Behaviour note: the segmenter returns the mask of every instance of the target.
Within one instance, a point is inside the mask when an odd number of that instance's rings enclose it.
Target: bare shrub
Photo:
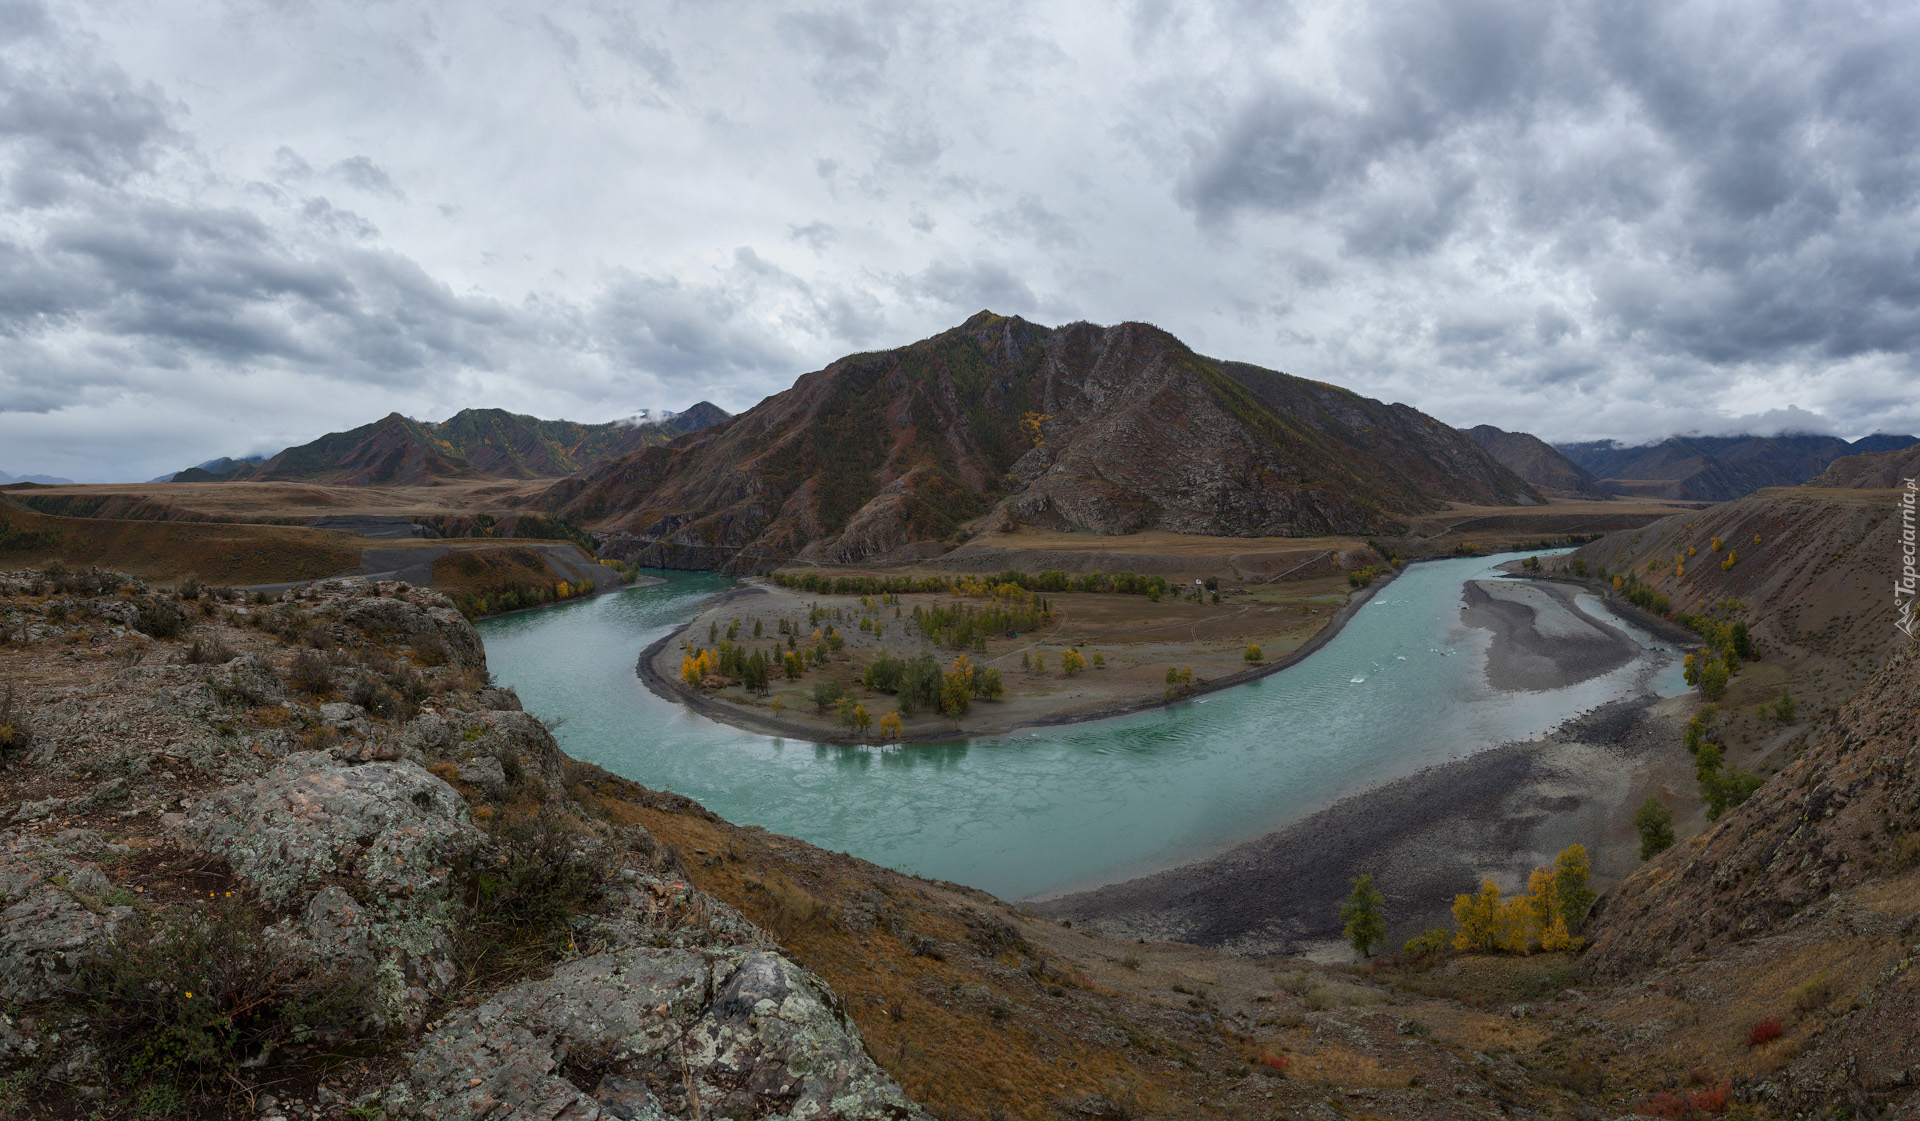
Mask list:
[[[297,690],[312,695],[325,694],[333,689],[333,670],[327,659],[312,650],[302,650],[295,655],[288,674],[289,684]]]

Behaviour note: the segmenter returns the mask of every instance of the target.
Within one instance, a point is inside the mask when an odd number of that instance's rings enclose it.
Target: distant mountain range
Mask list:
[[[1518,475],[1551,497],[1598,499],[1609,497],[1613,492],[1585,469],[1539,438],[1523,432],[1507,432],[1490,425],[1480,425],[1463,432]]]
[[[726,411],[704,401],[662,422],[585,424],[563,420],[546,420],[496,409],[467,409],[440,423],[416,421],[396,413],[350,431],[331,433],[273,456],[212,460],[168,477],[175,482],[244,481],[296,481],[342,485],[406,485],[466,478],[534,479],[563,477],[605,459],[671,440],[727,418]]]
[[[983,311],[958,327],[904,348],[842,358],[746,412],[682,440],[613,457],[548,489],[537,501],[575,521],[611,533],[602,553],[656,565],[747,571],[796,556],[838,563],[910,555],[917,544],[956,541],[959,530],[1027,525],[1110,534],[1152,529],[1235,536],[1394,533],[1403,516],[1436,511],[1450,502],[1509,505],[1541,503],[1541,493],[1460,432],[1404,404],[1387,405],[1335,386],[1197,354],[1167,332],[1145,324],[1044,326]]]
[[[1919,437],[1875,433],[1853,442],[1825,435],[1735,436],[1720,437],[1678,436],[1643,446],[1630,446],[1609,440],[1555,445],[1558,451],[1608,489],[1637,497],[1711,501],[1730,501],[1762,488],[1799,485],[1815,478],[1841,457],[1902,449],[1920,443]]]
[[[47,485],[70,485],[73,481],[69,479],[45,475],[31,474],[17,477],[0,470],[0,485],[5,485],[23,482],[35,483]]]

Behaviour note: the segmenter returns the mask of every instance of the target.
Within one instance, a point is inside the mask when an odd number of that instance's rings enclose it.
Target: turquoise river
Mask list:
[[[1462,582],[1491,574],[1498,557],[1414,564],[1378,592],[1326,646],[1299,664],[1263,680],[1146,713],[964,742],[883,749],[825,745],[746,732],[706,719],[649,692],[634,674],[639,650],[695,613],[701,600],[732,582],[714,574],[656,572],[668,582],[481,623],[492,672],[543,719],[566,718],[555,734],[567,752],[647,785],[686,794],[723,816],[916,874],[974,885],[1009,900],[1087,887],[1204,856],[1315,811],[1348,794],[1487,747],[1541,735],[1576,713],[1640,690],[1678,691],[1674,658],[1646,635],[1630,631],[1650,652],[1636,663],[1564,689],[1504,694],[1487,688],[1483,669],[1490,633],[1460,623]],[[1606,617],[1597,600],[1582,597],[1588,613]]]

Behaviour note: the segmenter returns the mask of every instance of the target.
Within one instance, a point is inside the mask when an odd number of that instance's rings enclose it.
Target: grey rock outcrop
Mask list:
[[[113,889],[97,866],[52,855],[0,850],[0,1003],[26,1002],[51,996],[60,991],[63,977],[71,973],[133,911],[127,906],[109,906],[104,900]]]
[[[821,981],[775,952],[734,949],[709,951],[643,948],[589,957],[560,967],[548,979],[519,984],[454,1017],[429,1037],[387,1099],[390,1115],[436,1121],[482,1116],[507,1121],[621,1121],[692,1115],[741,1118],[907,1119],[925,1116],[867,1056],[857,1030]]]
[[[340,623],[366,634],[381,638],[397,638],[408,642],[417,649],[430,646],[438,650],[443,643],[448,664],[463,668],[485,667],[485,656],[478,634],[443,595],[424,589],[399,590],[397,585],[381,585],[382,594],[346,599],[339,611]]]
[[[419,765],[403,760],[346,767],[326,753],[302,752],[290,756],[257,781],[230,786],[202,800],[180,829],[187,839],[226,860],[257,887],[264,902],[283,907],[309,895],[326,876],[338,872],[353,876],[376,897],[425,899],[446,894],[454,865],[470,856],[482,840],[480,832],[468,821],[465,803],[451,787]]]
[[[451,930],[456,914],[452,896],[456,873],[480,847],[484,837],[467,819],[465,803],[451,787],[416,763],[402,760],[347,767],[323,752],[293,754],[259,780],[228,787],[203,800],[175,830],[193,844],[224,859],[255,886],[264,902],[280,907],[303,905],[298,918],[282,919],[272,934],[307,959],[369,978],[378,994],[373,1015],[383,1022],[422,1023],[431,997],[454,981]],[[329,880],[344,876],[353,891]]]

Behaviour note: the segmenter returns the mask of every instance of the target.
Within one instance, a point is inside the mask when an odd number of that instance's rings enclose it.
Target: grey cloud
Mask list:
[[[1544,436],[1652,436],[1669,427],[1765,422],[1795,406],[1850,432],[1920,426],[1920,53],[1920,7],[1757,0],[1737,12],[1696,0],[1205,0],[1086,8],[1069,2],[804,0],[767,9],[574,1],[452,15],[414,0],[354,9],[268,4],[237,14],[180,0],[0,9],[0,442],[56,455],[94,430],[105,445],[177,400],[219,439],[125,474],[142,478],[283,431],[289,411],[348,425],[391,407],[440,415],[474,403],[611,415],[643,393],[670,405],[708,396],[738,408],[845,353],[924,337],[985,306],[1045,321],[1150,319],[1213,352],[1340,383],[1457,421],[1536,429]],[[7,467],[86,474],[58,459]],[[142,450],[170,438],[142,428]]]
[[[312,177],[313,169],[310,163],[289,147],[282,145],[276,149],[270,173],[274,179],[282,183],[297,183]]]
[[[934,302],[962,315],[988,308],[1002,314],[1033,314],[1041,303],[1026,282],[1016,273],[1001,263],[976,259],[967,261],[949,260],[936,261],[920,273],[900,280],[897,286],[912,299]]]
[[[777,19],[777,26],[795,44],[807,49],[814,62],[812,81],[822,92],[841,100],[882,90],[892,49],[890,26],[879,12],[842,10],[814,10],[784,14]]]
[[[989,233],[1002,240],[1023,241],[1051,249],[1070,249],[1084,246],[1085,242],[1075,223],[1046,205],[1038,196],[1024,194],[1011,204],[988,213],[981,224]]]
[[[821,251],[833,243],[837,236],[837,229],[824,221],[815,221],[804,225],[790,226],[790,237],[794,240],[804,243],[816,251]]]
[[[794,354],[751,315],[742,288],[722,285],[693,285],[674,278],[627,273],[609,285],[592,314],[593,331],[620,367],[648,373],[683,395],[694,392],[710,394],[718,383],[743,376],[764,375],[779,368],[793,369]]]
[[[1920,55],[1920,17],[1754,4],[1732,22],[1699,6],[1601,3],[1528,4],[1419,0],[1371,10],[1371,20],[1336,45],[1335,87],[1311,86],[1275,73],[1219,105],[1196,141],[1177,195],[1203,224],[1242,223],[1267,215],[1342,233],[1346,256],[1333,269],[1352,275],[1366,259],[1433,258],[1467,249],[1498,260],[1504,234],[1545,245],[1576,288],[1582,276],[1596,300],[1538,325],[1537,346],[1578,337],[1587,315],[1604,334],[1652,354],[1681,358],[1677,378],[1692,382],[1725,365],[1884,355],[1909,363],[1920,338],[1916,185],[1920,185],[1920,71],[1893,61]],[[1458,347],[1457,331],[1442,327],[1435,345]]]
[[[330,170],[332,175],[349,185],[369,193],[383,195],[397,199],[405,198],[404,194],[394,183],[386,171],[367,156],[357,155],[334,164]]]

